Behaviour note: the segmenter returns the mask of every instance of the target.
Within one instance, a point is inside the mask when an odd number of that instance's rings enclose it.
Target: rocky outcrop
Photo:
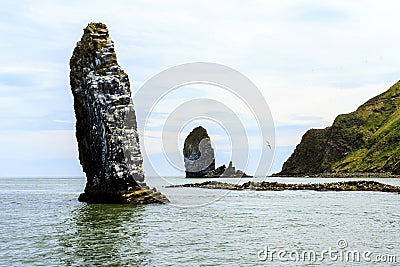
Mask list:
[[[185,140],[184,145],[183,151],[186,174],[186,178],[199,177],[203,177],[207,174],[215,170],[215,159],[214,150],[211,144],[210,138],[206,130],[203,127],[199,126],[192,130]]]
[[[356,173],[358,176],[371,173],[400,175],[400,81],[385,92],[371,99],[362,105],[354,112],[337,116],[332,126],[322,129],[312,129],[305,133],[300,143],[290,157],[284,164],[280,173],[274,176],[294,176],[315,175],[330,176]]]
[[[324,183],[290,184],[274,182],[248,182],[241,184],[224,183],[215,181],[208,181],[201,183],[195,183],[179,185],[174,185],[169,187],[190,187],[212,189],[239,190],[271,191],[296,190],[328,191],[374,191],[387,192],[400,193],[400,187],[377,182],[375,181],[350,181],[340,182]]]
[[[227,167],[224,165],[223,165],[208,173],[203,177],[210,178],[234,178],[249,177],[253,177],[248,175],[247,174],[240,170],[236,170],[236,169],[233,165],[232,161],[230,161],[228,167]]]
[[[286,176],[284,175],[298,174],[309,175],[318,173],[322,173],[324,170],[323,164],[324,160],[324,154],[320,152],[324,151],[327,145],[327,141],[330,128],[329,127],[324,129],[312,129],[308,131],[304,134],[300,143],[296,148],[291,157],[285,162],[279,175]],[[297,161],[301,158],[301,164]]]
[[[186,174],[186,178],[200,178],[204,177],[209,178],[230,178],[251,177],[242,171],[236,170],[231,160],[227,169],[225,165],[215,168],[215,156],[213,147],[212,147],[210,138],[205,128],[198,126],[192,130],[185,140],[183,151]]]
[[[91,23],[84,29],[84,33],[74,50],[70,62],[70,84],[74,99],[74,107],[76,119],[76,136],[78,143],[79,159],[87,178],[85,190],[79,197],[80,201],[95,203],[159,203],[167,201],[166,197],[154,190],[149,189],[145,184],[134,108],[131,97],[130,83],[127,75],[118,64],[113,42],[110,37],[106,25],[99,23]]]

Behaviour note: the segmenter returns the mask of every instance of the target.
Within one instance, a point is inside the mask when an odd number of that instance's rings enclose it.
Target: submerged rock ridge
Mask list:
[[[280,173],[273,176],[302,176],[306,175],[329,176],[339,176],[354,174],[359,177],[370,174],[381,174],[389,177],[400,174],[400,82],[398,82],[385,92],[369,100],[353,112],[337,116],[332,125],[324,129],[311,129],[304,134],[300,143],[289,158],[284,164]]]
[[[231,160],[227,169],[225,165],[215,168],[215,155],[214,150],[211,144],[211,141],[206,129],[201,126],[198,126],[192,130],[185,140],[183,151],[186,175],[186,178],[208,178],[247,177],[251,177],[242,171],[236,170]]]
[[[163,203],[168,201],[166,197],[154,189],[149,189],[145,183],[134,108],[131,96],[130,83],[127,75],[118,64],[113,42],[110,37],[106,25],[101,23],[91,23],[84,29],[84,33],[74,50],[70,62],[70,84],[74,100],[74,107],[76,119],[76,135],[79,153],[79,159],[87,178],[85,190],[79,197],[80,201],[92,203],[135,203],[139,204],[152,203]]]
[[[376,191],[385,192],[400,193],[400,187],[373,181],[350,181],[326,183],[317,183],[295,184],[290,184],[275,182],[254,182],[250,181],[243,184],[236,184],[213,181],[207,181],[202,183],[194,183],[179,185],[173,185],[168,187],[190,187],[212,189],[239,190],[269,191],[298,190],[327,191]]]

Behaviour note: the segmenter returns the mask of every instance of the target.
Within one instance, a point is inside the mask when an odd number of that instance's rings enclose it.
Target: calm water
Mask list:
[[[50,266],[103,265],[126,266],[368,266],[366,261],[348,263],[340,257],[340,252],[353,251],[362,252],[371,251],[370,259],[375,260],[376,256],[397,255],[397,263],[382,263],[377,266],[400,266],[400,194],[369,192],[328,192],[294,191],[274,192],[228,191],[203,189],[190,191],[180,190],[167,192],[174,203],[201,204],[198,199],[219,199],[210,204],[197,207],[184,208],[171,205],[130,206],[126,205],[90,205],[79,203],[76,199],[84,187],[85,179],[0,179],[0,266]],[[309,249],[319,253],[330,248],[338,250],[337,259],[326,256],[322,263],[299,259],[293,263],[295,256]],[[265,260],[265,246],[270,250],[285,250],[287,263],[276,257],[261,262],[258,256]],[[276,179],[283,182],[307,182],[311,179]],[[376,179],[400,186],[400,180]],[[336,242],[342,238],[340,245],[348,243],[346,248],[339,249]],[[313,182],[330,181],[335,179],[312,179]],[[178,183],[183,179],[169,178]]]

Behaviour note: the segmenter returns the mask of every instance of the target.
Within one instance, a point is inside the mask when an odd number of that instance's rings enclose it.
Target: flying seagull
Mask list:
[[[271,150],[272,148],[269,141],[265,141],[267,142],[267,145]]]

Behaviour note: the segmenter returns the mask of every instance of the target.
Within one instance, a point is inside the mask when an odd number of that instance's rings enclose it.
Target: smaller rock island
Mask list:
[[[186,178],[229,178],[252,177],[240,170],[236,170],[233,164],[231,160],[227,168],[224,164],[215,169],[215,155],[214,150],[211,144],[211,140],[206,129],[201,126],[198,126],[191,131],[185,140],[184,144],[183,153],[185,166]]]

